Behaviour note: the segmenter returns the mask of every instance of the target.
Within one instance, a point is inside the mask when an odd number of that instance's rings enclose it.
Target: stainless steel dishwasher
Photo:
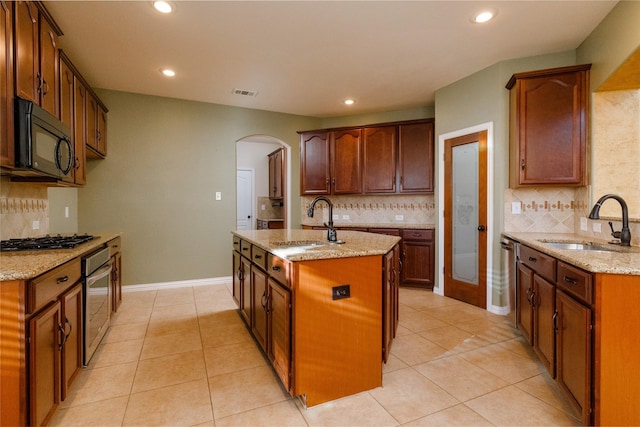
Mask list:
[[[517,281],[517,261],[516,246],[517,242],[503,235],[502,234],[501,241],[502,255],[501,260],[507,286],[507,297],[506,306],[508,307],[509,311],[507,315],[510,319],[514,327],[517,327],[516,303]]]

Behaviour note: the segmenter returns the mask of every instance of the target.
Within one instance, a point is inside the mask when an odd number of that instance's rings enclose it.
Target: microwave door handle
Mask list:
[[[97,281],[109,275],[110,275],[111,271],[112,271],[111,264],[109,263],[92,274],[91,276],[87,277],[86,282],[88,287],[90,287]]]
[[[68,174],[72,167],[74,163],[70,160],[74,158],[73,150],[69,139],[65,137],[60,137],[57,142],[55,149],[55,157],[56,165],[57,169],[61,171],[64,175]],[[63,141],[66,146],[65,148],[69,155],[69,163],[63,167],[62,163],[61,145]]]

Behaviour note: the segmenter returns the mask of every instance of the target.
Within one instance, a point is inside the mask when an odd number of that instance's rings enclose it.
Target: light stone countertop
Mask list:
[[[103,246],[109,241],[121,235],[121,233],[108,232],[110,233],[95,233],[96,238],[77,247],[72,249],[27,251],[19,252],[0,252],[0,281],[17,280],[30,280],[75,258],[91,252]]]
[[[626,275],[640,275],[640,247],[635,246],[627,247],[612,245],[605,241],[598,240],[576,234],[543,233],[502,232],[505,236],[573,265],[593,273],[619,274]],[[555,248],[544,243],[543,241],[554,241],[571,243],[576,242],[584,243],[589,242],[612,247],[616,251],[603,251],[571,250]]]
[[[327,232],[322,230],[280,229],[278,230],[240,230],[232,231],[233,234],[281,258],[291,261],[303,261],[338,258],[344,258],[386,254],[390,250],[400,241],[399,237],[386,235],[344,230],[337,230],[337,238],[346,243],[342,244],[331,243],[327,241]]]
[[[338,221],[334,221],[334,228],[347,227],[358,228],[381,229],[387,228],[392,229],[434,229],[436,224],[409,224],[400,222],[396,223],[380,223],[374,224],[368,223],[341,223]],[[304,226],[319,227],[323,227],[322,223],[304,222],[300,225]]]

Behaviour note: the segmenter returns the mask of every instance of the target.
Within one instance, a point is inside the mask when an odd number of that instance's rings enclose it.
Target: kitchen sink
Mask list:
[[[606,245],[588,242],[578,242],[556,241],[545,241],[541,240],[541,242],[553,248],[566,250],[581,251],[591,251],[612,252],[616,252],[620,251],[620,247],[618,247],[611,245]]]
[[[281,248],[296,247],[320,246],[328,244],[329,242],[305,240],[301,240],[297,241],[286,241],[272,242],[273,245]]]

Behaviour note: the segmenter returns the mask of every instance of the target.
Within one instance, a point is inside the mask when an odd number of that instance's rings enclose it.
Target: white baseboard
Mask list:
[[[212,285],[223,285],[230,284],[232,280],[232,276],[226,276],[228,277],[211,278],[166,282],[129,285],[123,285],[122,290],[124,292],[137,292],[153,290],[199,286]]]

